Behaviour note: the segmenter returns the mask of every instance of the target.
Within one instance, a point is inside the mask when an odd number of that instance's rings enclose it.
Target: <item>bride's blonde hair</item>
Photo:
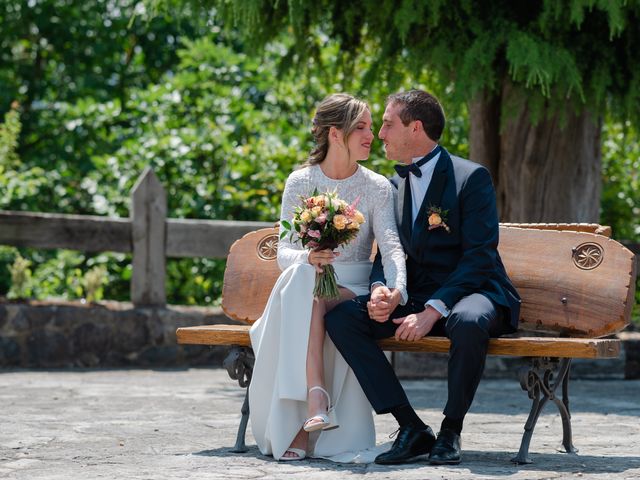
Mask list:
[[[331,127],[335,127],[343,132],[345,145],[350,134],[354,131],[362,114],[368,109],[368,105],[363,101],[356,98],[348,94],[341,93],[337,93],[328,96],[319,103],[313,121],[312,131],[316,145],[309,155],[307,165],[313,165],[322,163],[326,157],[329,147],[329,131]]]

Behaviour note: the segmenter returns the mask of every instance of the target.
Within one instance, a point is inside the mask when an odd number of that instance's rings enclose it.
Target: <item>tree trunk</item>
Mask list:
[[[499,130],[500,122],[500,97],[497,95],[492,95],[486,92],[482,92],[469,104],[470,138],[470,158],[488,168],[492,175],[494,183],[497,187],[499,179],[500,141],[500,134]]]
[[[526,103],[526,92],[507,81],[499,95],[479,94],[469,106],[471,126],[470,131],[470,145],[471,159],[488,167],[492,173],[496,187],[498,207],[502,222],[598,222],[599,218],[601,183],[601,156],[600,137],[602,122],[587,112],[577,114],[567,113],[562,121],[559,114],[550,114],[545,109],[535,126],[531,120],[531,112]]]

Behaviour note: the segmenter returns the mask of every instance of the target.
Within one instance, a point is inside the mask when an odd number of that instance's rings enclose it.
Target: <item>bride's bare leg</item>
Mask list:
[[[306,369],[308,388],[318,385],[324,387],[324,377],[323,348],[325,335],[324,320],[324,315],[339,303],[354,298],[355,294],[348,289],[340,288],[340,299],[330,301],[314,299],[310,329]],[[319,411],[325,411],[328,407],[326,397],[321,391],[315,390],[309,394],[308,405],[308,417],[311,417]],[[308,443],[308,433],[301,428],[291,443],[291,447],[306,450]],[[293,457],[297,455],[292,452],[285,452],[284,457]]]
[[[340,297],[335,300],[314,299],[311,321],[306,368],[307,380],[307,387],[320,386],[324,387],[324,374],[323,351],[325,332],[324,315],[339,303],[354,298],[355,294],[349,290],[344,288],[340,288]],[[326,394],[319,390],[315,390],[309,393],[308,402],[308,416],[311,417],[320,412],[326,411],[328,407]],[[312,420],[311,425],[315,422]]]

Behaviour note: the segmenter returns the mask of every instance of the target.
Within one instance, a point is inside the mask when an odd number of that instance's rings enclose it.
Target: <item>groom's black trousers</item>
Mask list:
[[[410,299],[406,305],[398,307],[387,322],[380,323],[370,319],[366,306],[369,296],[361,296],[337,306],[325,316],[326,328],[332,340],[354,372],[373,408],[378,414],[389,413],[393,408],[410,403],[393,369],[375,340],[393,336],[397,327],[391,320],[424,310],[424,303]],[[472,402],[484,368],[489,338],[498,336],[509,331],[502,308],[496,307],[485,295],[473,294],[462,299],[456,304],[447,318],[440,319],[428,335],[447,336],[451,341],[448,366],[448,399],[443,414],[453,419],[463,419]]]

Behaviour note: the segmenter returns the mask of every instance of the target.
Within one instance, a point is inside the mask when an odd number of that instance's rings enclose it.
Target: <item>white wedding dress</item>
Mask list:
[[[308,416],[306,369],[306,362],[316,270],[307,261],[309,251],[291,242],[288,235],[278,243],[278,264],[283,270],[272,291],[264,312],[251,328],[250,334],[256,360],[249,391],[250,415],[252,431],[261,452],[280,460]],[[280,220],[291,221],[294,209],[301,204],[301,197],[309,197],[316,188],[319,193],[337,190],[339,198],[351,203],[359,197],[358,208],[366,219],[357,236],[348,246],[338,248],[340,255],[334,262],[339,284],[358,295],[369,294],[370,256],[374,237],[381,253],[387,285],[399,289],[406,299],[406,281],[405,258],[399,239],[394,214],[394,196],[391,185],[386,178],[360,166],[352,176],[342,180],[335,180],[325,176],[320,167],[316,165],[294,171],[287,180],[284,192]],[[308,450],[310,455],[340,462],[372,462],[375,455],[375,432],[371,407],[352,371],[327,334],[324,344],[325,385],[334,406],[334,421],[341,425],[338,429],[311,434]]]

